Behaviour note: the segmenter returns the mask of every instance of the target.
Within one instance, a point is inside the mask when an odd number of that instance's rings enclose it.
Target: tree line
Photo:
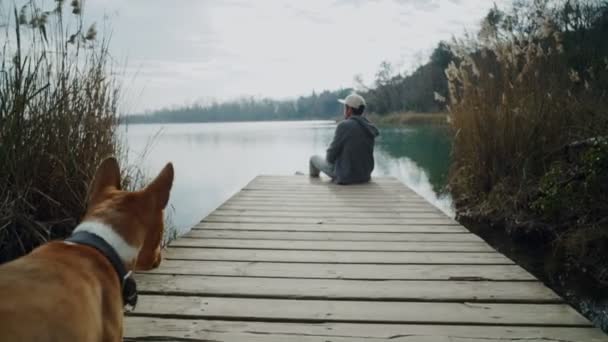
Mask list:
[[[294,100],[276,100],[268,98],[257,99],[252,97],[223,102],[215,102],[209,105],[196,104],[174,108],[166,108],[143,114],[130,115],[123,119],[130,123],[161,123],[174,122],[178,123],[193,122],[215,122],[281,120],[328,119],[337,117],[341,110],[340,104],[337,100],[344,97],[350,93],[353,89],[341,89],[334,91],[323,91],[317,94],[314,90],[310,96],[302,96]]]
[[[341,115],[342,105],[336,101],[354,91],[352,87],[335,90],[325,90],[318,93],[314,91],[309,95],[289,100],[277,100],[269,98],[258,99],[251,97],[222,102],[215,102],[209,105],[196,104],[171,108],[164,108],[146,113],[127,115],[122,119],[129,123],[206,122],[235,121],[288,120],[319,119],[335,119]],[[388,62],[381,63],[371,86],[366,86],[359,78],[357,89],[365,98],[368,105],[367,112],[383,115],[396,112],[412,111],[424,113],[445,111],[446,107],[445,99],[448,95],[447,80],[444,71],[454,57],[447,42],[440,42],[431,55],[429,61],[410,74],[395,72],[393,66]]]

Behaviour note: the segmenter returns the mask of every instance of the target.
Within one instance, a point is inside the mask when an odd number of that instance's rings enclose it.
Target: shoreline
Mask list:
[[[363,114],[367,117],[375,124],[382,126],[402,126],[416,124],[426,124],[447,125],[449,122],[448,112],[431,113],[409,112],[398,112],[384,115],[379,115],[375,113],[367,114]],[[283,119],[242,120],[196,121],[160,121],[156,120],[146,121],[138,121],[132,122],[127,119],[120,119],[120,125],[124,125],[175,124],[192,124],[215,123],[246,123],[269,122],[307,122],[311,121],[338,122],[342,120],[341,116],[332,118],[305,118]]]
[[[384,115],[379,115],[375,113],[368,114],[367,117],[375,124],[382,126],[402,126],[416,124],[430,124],[445,125],[449,124],[449,117],[447,112],[428,113],[412,112],[397,112]]]
[[[559,295],[569,304],[603,331],[608,333],[608,301],[601,296],[602,289],[595,286],[583,272],[572,272],[565,268],[557,268],[551,263],[554,256],[554,251],[549,244],[543,243],[531,236],[518,236],[509,233],[512,223],[485,215],[461,209],[457,214],[457,221],[473,233],[480,237],[498,251],[505,255],[534,276]],[[553,267],[550,272],[546,269]]]

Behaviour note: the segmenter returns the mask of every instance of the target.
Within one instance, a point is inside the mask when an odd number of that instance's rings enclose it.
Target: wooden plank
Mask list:
[[[321,178],[313,178],[305,176],[300,178],[287,176],[289,177],[277,178],[271,177],[261,178],[255,178],[246,185],[261,184],[273,184],[275,183],[293,185],[319,186],[326,185],[340,187],[357,187],[391,185],[399,185],[403,186],[403,183],[396,178],[390,177],[373,177],[370,182],[357,184],[354,184],[347,186],[342,185],[331,182],[330,179],[325,177]]]
[[[173,248],[168,250],[163,254],[167,259],[233,261],[247,261],[286,262],[321,263],[355,263],[378,264],[500,264],[504,265],[513,264],[512,261],[498,253],[475,253],[469,252],[465,253],[449,252],[377,252],[313,251],[273,250],[212,249],[198,248]]]
[[[398,194],[416,195],[416,192],[404,185],[399,183],[387,184],[362,184],[351,186],[345,186],[330,184],[321,184],[317,185],[305,184],[294,184],[280,183],[276,184],[266,183],[252,183],[254,184],[249,184],[242,188],[242,192],[285,192],[288,190],[292,190],[305,193],[310,192],[335,193],[358,193],[381,194],[387,193]]]
[[[523,269],[490,247],[396,179],[383,178],[368,184],[345,187],[306,177],[262,177],[255,179],[164,253],[165,259],[157,270],[136,274],[141,294],[139,307],[127,320],[126,340],[141,338],[152,341],[179,339],[191,340],[246,341],[372,341],[376,340],[415,341],[471,341],[522,340],[565,341],[570,336],[581,341],[606,340],[591,324]]]
[[[364,210],[368,209],[396,211],[400,209],[408,209],[412,210],[419,209],[432,209],[436,210],[438,209],[429,203],[423,203],[419,202],[413,203],[407,203],[395,201],[391,202],[383,202],[379,203],[371,201],[355,202],[345,203],[333,201],[326,201],[322,202],[316,201],[298,201],[275,199],[264,200],[240,199],[235,197],[226,202],[227,205],[273,207],[284,206],[288,208],[298,207],[309,210],[309,208],[320,208],[337,209],[360,208]]]
[[[283,191],[286,189],[298,191],[319,192],[345,192],[349,191],[358,192],[374,191],[385,192],[397,192],[411,194],[417,194],[414,190],[399,182],[389,183],[372,183],[351,185],[347,186],[329,183],[330,182],[320,183],[299,183],[277,182],[257,182],[248,184],[242,188],[245,191]]]
[[[282,197],[256,198],[249,198],[236,194],[227,201],[231,204],[237,204],[233,202],[242,202],[238,204],[260,204],[265,205],[268,203],[274,203],[292,206],[300,204],[304,206],[324,207],[331,206],[337,206],[341,207],[356,206],[367,208],[399,208],[434,207],[431,203],[422,201],[402,201],[394,198],[392,201],[386,200],[352,199],[344,198],[339,200],[315,198],[317,199],[310,199],[292,198],[286,199]]]
[[[438,211],[430,212],[421,212],[415,211],[403,213],[398,212],[384,213],[374,213],[365,211],[353,212],[328,211],[322,212],[316,212],[312,211],[306,212],[301,211],[297,212],[289,210],[262,211],[247,209],[227,209],[221,208],[214,211],[212,215],[238,217],[244,216],[259,217],[257,216],[265,217],[269,216],[274,217],[281,217],[320,218],[340,218],[344,217],[353,218],[376,219],[398,219],[405,218],[409,219],[418,218],[422,218],[426,219],[431,218],[442,219],[446,217],[446,215]]]
[[[203,221],[208,222],[231,222],[235,223],[239,222],[258,223],[309,224],[335,224],[358,225],[398,225],[417,224],[436,225],[449,224],[447,225],[457,224],[457,222],[447,217],[431,218],[410,218],[388,219],[336,217],[325,218],[321,217],[317,218],[289,217],[270,217],[248,216],[226,216],[216,215],[212,213]]]
[[[293,201],[301,200],[302,201],[321,200],[326,201],[343,201],[358,202],[365,201],[371,202],[370,198],[377,202],[389,204],[394,201],[401,201],[405,203],[422,204],[426,203],[423,197],[416,194],[406,195],[394,195],[390,194],[379,196],[363,193],[355,194],[351,196],[348,192],[343,192],[322,194],[318,193],[301,193],[300,191],[294,190],[295,191],[277,192],[245,191],[241,191],[233,195],[233,198],[237,198],[263,200],[270,200],[278,198],[285,199],[289,199]]]
[[[286,193],[311,194],[345,194],[368,195],[394,195],[417,196],[419,195],[412,190],[402,186],[373,186],[369,185],[364,187],[346,187],[342,186],[338,187],[326,186],[319,186],[315,187],[308,185],[297,186],[289,185],[249,185],[241,189],[242,192],[247,193],[267,192],[278,193]]]
[[[317,181],[309,182],[297,182],[265,180],[256,180],[246,184],[245,188],[252,188],[261,189],[286,187],[295,188],[299,188],[307,190],[334,190],[338,191],[342,190],[346,191],[350,190],[355,191],[364,191],[368,189],[395,190],[414,191],[399,181],[379,182],[374,182],[359,184],[353,184],[346,186],[329,182],[321,182]]]
[[[390,280],[380,281],[329,279],[296,279],[274,278],[233,277],[137,274],[136,278],[140,293],[145,294],[189,295],[194,296],[215,296],[312,299],[321,300],[327,299],[356,300],[430,301],[504,302],[553,303],[562,303],[561,298],[539,282],[498,282],[476,281],[412,281]]]
[[[288,176],[281,178],[264,178],[255,179],[247,185],[270,185],[274,184],[289,185],[304,185],[313,187],[316,186],[323,186],[346,187],[344,188],[353,187],[380,186],[404,186],[403,183],[395,178],[373,178],[370,182],[362,184],[355,184],[347,186],[333,183],[327,178],[313,178],[307,177],[297,178]]]
[[[283,203],[274,205],[268,205],[249,203],[228,202],[217,208],[217,209],[268,211],[288,211],[293,213],[306,212],[318,213],[329,212],[340,212],[345,214],[354,212],[359,213],[363,212],[368,213],[402,213],[427,212],[440,213],[440,210],[432,206],[428,205],[412,207],[413,206],[401,206],[399,205],[390,207],[342,206],[300,206]]]
[[[228,261],[174,260],[164,259],[158,269],[148,271],[148,273],[220,276],[236,276],[286,278],[313,278],[336,279],[369,280],[471,280],[504,281],[535,281],[534,277],[522,268],[516,265],[413,265],[401,264],[397,265],[383,264],[354,264],[320,263],[256,262],[246,261],[240,262]]]
[[[379,194],[352,194],[347,192],[338,194],[339,193],[317,194],[310,194],[295,192],[286,192],[282,193],[274,192],[267,192],[258,191],[254,192],[240,192],[235,198],[264,199],[274,199],[278,198],[295,200],[332,201],[349,201],[353,202],[360,201],[366,201],[391,202],[396,201],[420,203],[425,203],[425,201],[422,197],[410,195],[396,194],[385,195]]]
[[[246,185],[259,184],[271,184],[276,183],[294,185],[301,185],[314,186],[327,185],[344,187],[346,186],[334,183],[327,177],[318,178],[314,178],[306,176],[300,177],[287,176],[276,178],[273,176],[269,177],[256,177]],[[396,178],[392,177],[373,177],[370,182],[350,185],[351,187],[357,187],[383,185],[394,185],[396,184],[400,185],[404,184]]]
[[[384,187],[361,187],[357,188],[351,187],[345,187],[333,188],[324,186],[313,188],[309,186],[296,187],[285,185],[277,185],[279,186],[268,187],[264,186],[260,187],[246,187],[241,189],[240,194],[245,195],[260,196],[264,195],[283,196],[292,196],[290,197],[320,195],[326,196],[345,197],[351,195],[357,197],[376,197],[381,198],[385,197],[390,198],[398,198],[396,197],[419,199],[423,198],[419,194],[403,186],[392,187],[388,188]]]
[[[298,206],[358,206],[379,207],[383,208],[388,207],[392,207],[399,205],[402,207],[420,207],[433,208],[435,207],[428,202],[420,201],[410,201],[394,199],[385,199],[381,200],[373,199],[349,199],[345,198],[341,199],[307,198],[309,199],[301,198],[267,197],[264,198],[246,197],[238,195],[229,200],[232,203],[236,202],[241,203],[252,203],[266,205],[284,204]]]
[[[240,249],[279,250],[297,250],[320,251],[392,251],[415,252],[494,252],[496,251],[484,242],[463,242],[459,243],[445,242],[378,242],[356,241],[304,241],[266,240],[222,239],[177,239],[170,244],[169,247],[190,247],[213,248]]]
[[[421,233],[362,233],[340,232],[295,232],[273,231],[251,231],[217,230],[206,230],[199,229],[193,230],[180,238],[205,239],[248,239],[261,240],[324,241],[380,241],[403,242],[429,241],[438,242],[451,242],[455,243],[464,242],[480,242],[484,240],[473,234],[464,233],[427,234]]]
[[[417,323],[468,324],[578,326],[589,327],[590,323],[568,305],[558,304],[447,303],[354,301],[331,301],[241,298],[142,295],[132,315],[160,315],[172,317],[272,321],[341,322],[400,323],[404,324]]]
[[[258,182],[281,182],[296,183],[300,182],[305,183],[323,183],[332,184],[328,178],[324,176],[321,178],[315,178],[304,175],[258,175],[251,181]],[[365,184],[393,183],[397,183],[401,184],[399,180],[395,177],[387,176],[382,177],[372,177],[371,181]],[[361,184],[357,184],[356,186]]]
[[[259,223],[237,222],[207,222],[203,221],[195,226],[192,230],[201,229],[238,230],[263,231],[297,231],[320,232],[361,232],[384,233],[470,233],[465,228],[457,224],[449,225],[425,225],[415,224],[393,225],[381,225],[377,224],[371,225],[359,225],[311,224]]]
[[[382,196],[390,197],[394,196],[415,197],[420,197],[420,195],[413,191],[404,187],[376,187],[356,188],[340,187],[336,188],[332,187],[320,187],[300,186],[279,185],[275,186],[248,186],[241,189],[241,192],[245,194],[259,194],[263,193],[284,195],[293,194],[299,194],[310,195],[314,194],[323,195],[335,195],[344,196],[348,194],[352,194],[358,196],[364,196],[364,195],[381,197]]]
[[[125,317],[125,341],[168,341],[172,340],[242,342],[283,342],[287,341],[306,342],[373,342],[386,341],[409,342],[494,342],[498,341],[507,342],[523,341],[568,342],[580,341],[591,342],[607,342],[608,338],[598,329],[592,328],[566,327],[477,326],[439,325],[383,324],[314,323],[260,322],[173,319],[146,317]]]

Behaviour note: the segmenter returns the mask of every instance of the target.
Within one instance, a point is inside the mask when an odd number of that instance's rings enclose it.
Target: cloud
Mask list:
[[[381,61],[388,60],[408,70],[417,64],[420,54],[425,57],[440,40],[450,39],[452,34],[475,28],[481,18],[493,4],[485,1],[469,0],[337,0],[330,3],[325,0],[208,1],[204,0],[87,0],[86,14],[89,21],[102,21],[104,15],[109,16],[113,33],[111,51],[117,60],[127,60],[124,79],[136,77],[129,87],[133,93],[142,94],[138,103],[133,104],[136,110],[148,109],[210,97],[224,99],[245,95],[260,95],[276,97],[294,97],[316,90],[353,86],[353,75],[360,74],[367,80],[371,79]]]
[[[376,2],[376,3],[381,1],[383,0],[337,0],[332,3],[332,6],[361,6],[367,4],[371,2]]]
[[[428,11],[428,12],[437,10],[440,6],[440,1],[438,0],[394,0],[398,3],[402,5],[406,5],[411,7],[415,9],[416,10],[424,11]]]

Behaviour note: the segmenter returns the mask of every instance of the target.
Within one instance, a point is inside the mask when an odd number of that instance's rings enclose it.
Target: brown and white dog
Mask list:
[[[65,241],[55,241],[44,244],[25,256],[0,266],[0,341],[122,341],[123,325],[123,308],[126,303],[134,304],[135,286],[130,274],[130,270],[147,270],[157,267],[161,260],[161,243],[163,235],[163,210],[167,204],[174,177],[172,164],[167,164],[157,177],[145,189],[135,192],[122,191],[120,187],[120,170],[115,158],[107,158],[99,167],[90,188],[86,214],[74,231],[73,236]]]

